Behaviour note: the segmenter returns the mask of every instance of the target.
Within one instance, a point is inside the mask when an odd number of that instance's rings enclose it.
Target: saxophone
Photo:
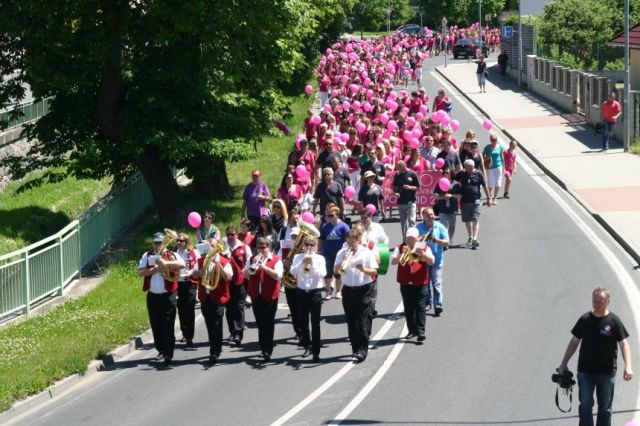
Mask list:
[[[218,241],[215,246],[207,254],[203,262],[203,272],[201,282],[202,286],[210,291],[214,291],[217,287],[219,283],[221,274],[221,265],[217,262],[212,262],[216,255],[223,252],[225,248],[223,241]]]

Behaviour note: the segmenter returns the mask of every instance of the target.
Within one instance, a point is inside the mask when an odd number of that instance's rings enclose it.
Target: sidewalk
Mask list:
[[[501,81],[496,70],[491,67],[486,86],[487,93],[479,93],[475,75],[475,63],[464,63],[438,67],[437,71],[509,137],[517,140],[520,146],[544,171],[564,188],[586,208],[589,212],[625,249],[640,264],[640,156],[624,153],[620,142],[614,142],[606,153],[600,151],[602,143],[602,135],[595,133],[579,114],[567,114],[526,91],[518,92],[514,80]],[[483,146],[486,141],[480,141]]]

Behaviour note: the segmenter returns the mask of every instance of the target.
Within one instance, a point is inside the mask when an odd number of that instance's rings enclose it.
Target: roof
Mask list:
[[[629,42],[630,48],[635,49],[640,49],[640,22],[629,29]],[[624,46],[624,30],[613,37],[610,41],[611,44]]]

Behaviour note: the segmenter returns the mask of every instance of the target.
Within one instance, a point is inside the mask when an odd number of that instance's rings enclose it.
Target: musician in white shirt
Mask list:
[[[373,222],[372,217],[371,211],[367,209],[363,209],[360,215],[361,223],[364,228],[363,240],[363,244],[367,245],[369,242],[373,242],[374,245],[380,243],[389,244],[389,238],[386,233],[382,225],[378,223]]]
[[[372,311],[372,294],[377,276],[378,262],[374,252],[361,244],[363,234],[357,230],[351,230],[347,237],[347,247],[340,250],[337,254],[333,273],[340,274],[344,285],[342,302],[348,326],[348,333],[352,348],[354,361],[361,362],[365,360],[367,355]]]
[[[294,256],[290,273],[297,277],[297,286],[296,290],[297,296],[298,318],[302,336],[301,342],[305,350],[303,357],[313,354],[313,361],[318,363],[321,344],[321,336],[320,325],[322,301],[322,296],[321,292],[324,287],[323,278],[326,274],[326,262],[324,257],[316,252],[317,240],[311,236],[307,236],[304,241],[303,252]],[[309,317],[311,321],[311,335],[309,331]]]

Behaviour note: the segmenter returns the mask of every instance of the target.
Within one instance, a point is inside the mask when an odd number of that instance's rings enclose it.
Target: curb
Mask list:
[[[129,342],[119,346],[103,356],[98,360],[93,360],[88,363],[86,372],[82,374],[76,373],[66,377],[56,382],[37,394],[30,396],[25,399],[15,402],[12,407],[0,414],[0,425],[8,422],[34,408],[44,404],[56,398],[76,385],[111,367],[116,362],[147,344],[154,342],[150,328],[148,330],[139,335],[132,338]]]
[[[572,189],[565,184],[560,178],[544,165],[542,161],[533,155],[524,145],[519,142],[518,145],[524,152],[540,169],[573,198],[594,218],[635,261],[640,265],[640,252],[636,251],[599,213],[595,211]],[[462,96],[484,115],[493,121],[492,117],[481,107],[464,92],[449,78],[440,70],[440,67],[436,67],[435,71],[457,90]],[[498,125],[494,121],[494,126],[511,139],[518,140],[511,133]]]

